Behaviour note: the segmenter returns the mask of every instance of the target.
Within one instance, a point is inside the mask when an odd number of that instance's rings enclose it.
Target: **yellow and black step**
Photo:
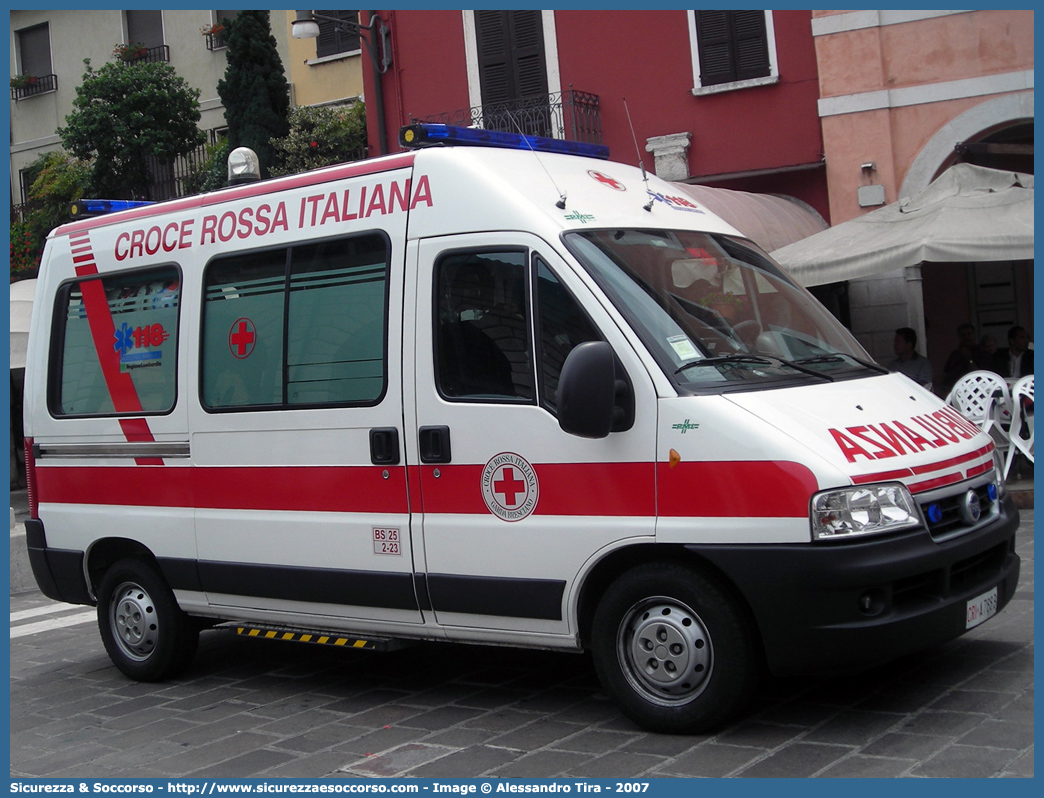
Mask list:
[[[363,638],[353,635],[347,635],[343,633],[272,626],[247,625],[228,623],[217,627],[232,631],[241,636],[258,639],[305,643],[346,648],[358,650],[392,651],[411,645],[410,641],[391,638],[369,637]]]

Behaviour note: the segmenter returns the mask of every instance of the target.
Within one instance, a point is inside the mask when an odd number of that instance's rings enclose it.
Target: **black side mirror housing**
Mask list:
[[[578,345],[568,355],[563,365],[558,386],[558,413],[559,425],[565,432],[586,438],[605,438],[612,432],[627,429],[633,424],[633,393],[627,380],[619,377],[615,354],[609,344],[603,341],[589,341]]]

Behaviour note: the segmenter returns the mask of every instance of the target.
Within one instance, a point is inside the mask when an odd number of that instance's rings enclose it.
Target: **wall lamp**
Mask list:
[[[386,154],[387,131],[384,110],[384,97],[381,76],[386,73],[392,64],[391,35],[389,26],[385,22],[375,11],[369,11],[369,20],[366,25],[325,15],[309,10],[296,10],[291,32],[292,38],[307,39],[319,37],[319,21],[331,23],[340,31],[359,36],[366,48],[370,58],[374,75],[376,113],[378,129],[379,147],[379,154]]]

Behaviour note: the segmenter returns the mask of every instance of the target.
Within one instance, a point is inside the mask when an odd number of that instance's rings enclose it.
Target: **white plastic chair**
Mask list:
[[[1016,453],[1021,452],[1032,464],[1034,460],[1034,419],[1033,412],[1034,390],[1034,378],[1032,374],[1018,380],[1011,389],[1012,409],[1013,417],[1009,432],[1010,445],[1008,451],[1005,464],[1005,479],[1009,472]]]
[[[1010,391],[1004,379],[994,372],[983,370],[977,370],[963,376],[955,384],[946,401],[993,438],[999,451],[1010,450],[1009,430],[1012,420],[1012,405]]]

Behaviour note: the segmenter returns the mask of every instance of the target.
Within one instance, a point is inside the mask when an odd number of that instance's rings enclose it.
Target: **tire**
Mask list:
[[[614,698],[623,713],[647,729],[665,733],[694,734],[717,728],[741,710],[757,686],[762,671],[760,649],[744,608],[717,581],[698,570],[677,564],[651,563],[631,569],[611,584],[596,608],[592,628],[592,648],[595,667],[603,687]]]
[[[199,627],[178,607],[175,596],[154,564],[134,559],[126,559],[118,562],[106,572],[99,586],[97,611],[100,633],[106,650],[114,665],[127,676],[138,681],[161,681],[183,671],[193,659],[198,643]]]

